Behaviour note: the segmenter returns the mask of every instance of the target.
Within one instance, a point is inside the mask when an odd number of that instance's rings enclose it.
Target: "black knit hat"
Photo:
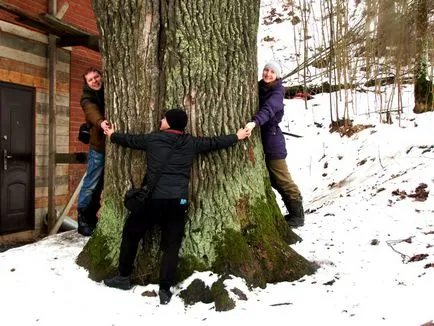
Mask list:
[[[169,125],[170,129],[176,129],[174,130],[184,131],[188,121],[188,119],[187,115],[185,111],[181,109],[171,109],[166,112],[165,115],[166,120]]]

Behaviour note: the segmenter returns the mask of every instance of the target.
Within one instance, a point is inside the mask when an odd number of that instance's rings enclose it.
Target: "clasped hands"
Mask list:
[[[238,129],[237,136],[239,140],[243,139],[248,138],[251,136],[251,133],[254,128],[256,125],[256,123],[254,122],[248,122],[245,126],[245,127],[239,130]]]
[[[251,133],[254,128],[255,128],[256,124],[255,122],[249,122],[245,125],[245,129],[248,129]]]
[[[109,122],[106,120],[104,120],[101,124],[100,126],[102,130],[103,130],[105,135],[109,138],[113,134],[115,130],[113,125]]]

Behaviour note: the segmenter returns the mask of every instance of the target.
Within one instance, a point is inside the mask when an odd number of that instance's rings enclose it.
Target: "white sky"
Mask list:
[[[434,263],[434,148],[432,140],[434,113],[416,115],[412,113],[413,92],[410,86],[403,90],[404,111],[399,122],[394,114],[392,125],[381,124],[379,115],[373,112],[381,108],[373,92],[356,94],[352,101],[350,116],[356,124],[369,123],[375,125],[348,138],[329,133],[330,114],[328,94],[321,94],[309,101],[307,111],[302,100],[286,100],[285,115],[281,128],[304,136],[300,138],[287,137],[287,148],[290,153],[287,160],[291,174],[301,189],[307,214],[305,226],[296,231],[304,240],[292,246],[298,253],[321,266],[316,273],[296,281],[269,285],[264,289],[248,290],[242,280],[235,278],[226,284],[229,289],[236,286],[247,295],[248,301],[236,300],[236,308],[227,312],[216,312],[213,304],[198,304],[186,307],[177,294],[198,276],[210,285],[218,276],[207,273],[196,274],[176,286],[172,300],[167,306],[160,306],[158,297],[145,297],[141,294],[147,290],[158,290],[157,284],[138,286],[128,291],[113,289],[89,280],[86,270],[75,264],[75,259],[87,240],[73,231],[47,238],[39,242],[0,253],[0,325],[50,326],[65,325],[131,326],[138,325],[165,325],[170,322],[177,325],[222,325],[242,322],[247,325],[263,325],[274,321],[294,325],[370,325],[417,326],[434,320],[433,290],[434,280],[434,267],[424,267]],[[425,201],[417,201],[409,197],[401,199],[391,193],[398,189],[412,195],[419,183],[425,183],[430,193]],[[267,60],[267,48],[261,46],[258,53],[260,65]],[[422,261],[409,262],[410,258],[419,254],[428,254]],[[391,89],[383,89],[383,95],[391,96]],[[281,53],[285,51],[285,45],[279,45]],[[283,57],[273,56],[285,63]],[[330,189],[331,183],[340,184]],[[375,238],[377,245],[370,244]],[[333,285],[324,285],[332,280]]]

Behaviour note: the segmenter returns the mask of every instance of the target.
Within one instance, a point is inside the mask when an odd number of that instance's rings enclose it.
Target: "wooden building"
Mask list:
[[[23,240],[36,237],[50,230],[55,223],[57,217],[64,209],[85,172],[85,164],[67,164],[67,160],[60,161],[59,156],[71,157],[70,153],[87,152],[87,146],[80,143],[77,139],[79,125],[84,122],[84,116],[79,103],[83,84],[82,75],[85,69],[91,66],[100,68],[101,62],[98,47],[97,27],[90,0],[0,0],[0,147],[1,151],[0,194],[0,241]]]

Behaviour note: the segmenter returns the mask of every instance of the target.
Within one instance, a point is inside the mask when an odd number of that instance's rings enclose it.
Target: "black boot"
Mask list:
[[[160,304],[165,305],[169,303],[171,299],[172,294],[169,290],[162,288],[160,288],[159,292]]]
[[[99,210],[101,206],[99,202],[100,201],[92,201],[87,209],[88,215],[87,213],[87,218],[89,225],[95,229],[98,221],[98,219],[97,215]]]
[[[304,225],[304,210],[302,202],[303,201],[293,200],[284,201],[288,211],[288,214],[284,216],[288,224],[291,228],[295,228],[300,227]]]
[[[131,287],[130,277],[128,276],[124,276],[118,275],[114,277],[109,279],[104,280],[104,284],[110,287],[125,290],[129,290]]]
[[[78,233],[79,233],[84,236],[91,236],[95,228],[96,224],[93,220],[89,218],[88,214],[89,214],[87,210],[79,208],[78,211]]]

